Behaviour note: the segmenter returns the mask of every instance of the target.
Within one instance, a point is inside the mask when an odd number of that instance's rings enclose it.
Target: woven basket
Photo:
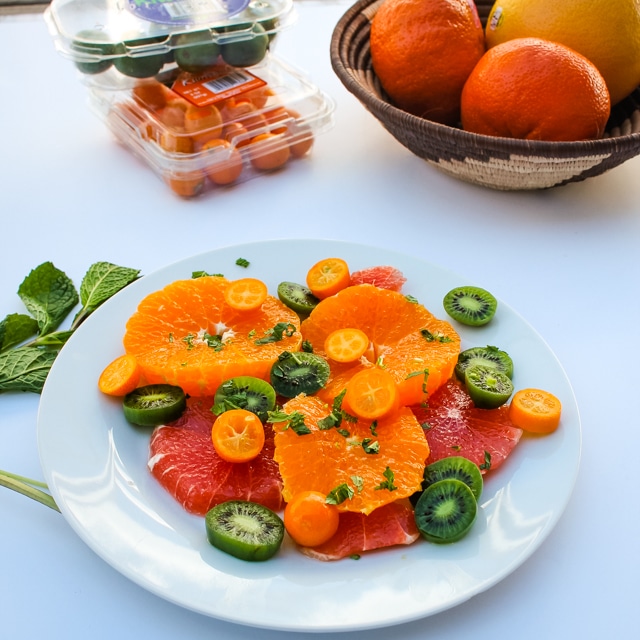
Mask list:
[[[500,190],[527,190],[547,188],[583,180],[603,173],[640,153],[640,89],[614,107],[604,137],[600,140],[569,142],[531,141],[478,135],[411,115],[393,106],[381,87],[372,67],[369,43],[370,23],[383,0],[359,0],[341,17],[332,34],[330,54],[333,69],[347,89],[356,96],[396,139],[415,154],[446,173],[465,181]],[[478,12],[484,25],[493,3],[476,1]]]

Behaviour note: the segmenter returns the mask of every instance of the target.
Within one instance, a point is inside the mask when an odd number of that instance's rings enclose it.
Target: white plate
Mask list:
[[[246,563],[221,553],[207,543],[203,519],[186,514],[147,471],[148,431],[135,429],[124,421],[119,402],[102,396],[95,385],[101,370],[121,352],[125,322],[145,295],[177,279],[190,278],[193,271],[220,272],[230,278],[251,275],[263,278],[273,292],[281,280],[304,282],[305,271],[317,260],[331,256],[345,257],[353,270],[378,264],[396,265],[407,276],[406,290],[442,318],[442,298],[448,290],[468,280],[421,260],[377,248],[330,241],[284,240],[227,247],[181,261],[134,282],[97,310],[77,331],[57,359],[43,391],[38,420],[38,447],[45,478],[65,518],[80,537],[111,566],[149,591],[189,609],[227,621],[266,628],[297,631],[345,631],[381,627],[425,617],[454,606],[491,587],[520,566],[545,540],[566,506],[576,480],[581,450],[580,422],[574,395],[563,369],[544,341],[523,319],[502,302],[492,323],[480,329],[458,327],[465,347],[494,344],[508,351],[515,362],[515,387],[538,386],[554,392],[563,402],[562,426],[555,434],[541,438],[524,438],[502,468],[487,477],[478,518],[470,535],[456,544],[440,546],[422,542],[363,555],[361,559],[324,563],[303,557],[286,541],[277,557],[265,563]],[[238,257],[251,261],[247,270],[234,265]]]

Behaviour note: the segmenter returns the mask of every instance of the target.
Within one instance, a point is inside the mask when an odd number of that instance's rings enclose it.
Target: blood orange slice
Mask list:
[[[248,463],[228,463],[218,456],[213,446],[211,432],[214,416],[211,411],[213,397],[189,398],[186,410],[180,419],[168,425],[156,428],[151,436],[149,466],[152,474],[159,482],[188,512],[202,516],[215,505],[230,499],[248,500],[262,504],[274,510],[278,510],[284,507],[281,494],[282,483],[277,464],[273,459],[273,432],[269,425],[265,426],[265,443],[260,454]]]
[[[337,560],[371,550],[398,545],[405,545],[413,543],[420,537],[415,521],[413,511],[409,506],[398,502],[380,507],[368,515],[349,512],[341,513],[338,529],[334,536],[324,543],[315,547],[300,547],[302,553],[317,560],[328,561]]]
[[[320,302],[301,326],[303,337],[313,345],[314,352],[324,356],[323,346],[327,337],[335,330],[345,328],[359,329],[367,335],[372,343],[368,364],[363,357],[354,367],[381,365],[394,377],[398,385],[401,405],[409,405],[423,401],[427,394],[432,393],[452,375],[460,349],[460,337],[449,323],[438,319],[422,305],[400,293],[376,287],[368,284],[347,287],[335,295]],[[348,379],[349,375],[343,367],[332,368],[336,374]],[[331,378],[329,384],[333,391],[340,392],[331,385]]]
[[[394,267],[385,265],[386,266],[375,266],[356,271],[351,274],[351,285],[367,284],[371,284],[378,287],[400,292],[406,280],[401,271]]]
[[[248,375],[268,380],[270,368],[283,350],[296,351],[301,343],[298,315],[274,297],[270,295],[258,309],[251,311],[239,311],[232,308],[225,301],[225,294],[230,282],[223,277],[207,276],[194,279],[176,281],[144,298],[127,323],[124,341],[125,350],[136,357],[148,383],[167,383],[179,386],[191,396],[213,395],[224,380],[242,375]]]
[[[464,387],[451,379],[429,398],[428,406],[417,405],[412,407],[415,416],[423,426],[430,449],[429,463],[450,456],[463,456],[480,466],[483,472],[487,471],[487,453],[490,457],[490,469],[495,470],[502,464],[520,440],[522,430],[513,426],[508,415],[509,410],[507,406],[489,410],[475,408]]]
[[[361,419],[356,422],[344,419],[340,425],[322,429],[321,421],[331,413],[331,409],[317,397],[301,395],[287,402],[282,410],[290,416],[297,412],[303,415],[308,432],[301,434],[286,422],[275,423],[275,448],[274,459],[278,462],[283,482],[283,496],[287,502],[302,491],[317,491],[326,496],[340,487],[351,495],[337,505],[339,511],[354,511],[368,514],[378,507],[411,495],[421,486],[424,467],[429,451],[422,428],[409,408],[404,408],[375,422]]]

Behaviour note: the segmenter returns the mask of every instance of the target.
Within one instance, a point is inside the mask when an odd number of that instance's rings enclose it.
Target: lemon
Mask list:
[[[640,84],[640,0],[536,0],[496,0],[488,17],[485,31],[487,47],[492,47],[508,40],[524,37],[536,37],[557,42],[573,49],[589,59],[598,69],[605,80],[610,94],[612,106],[628,95]]]

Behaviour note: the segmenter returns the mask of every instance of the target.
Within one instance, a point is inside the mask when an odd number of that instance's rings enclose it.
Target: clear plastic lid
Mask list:
[[[57,50],[64,56],[74,61],[80,70],[89,75],[99,74],[114,65],[125,75],[136,78],[151,77],[160,72],[164,65],[176,61],[187,65],[220,55],[228,64],[244,67],[259,63],[264,57],[273,39],[281,30],[294,22],[295,16],[292,0],[53,0],[45,12],[45,18]]]
[[[91,104],[121,143],[143,160],[170,187],[181,196],[193,197],[213,188],[242,182],[252,177],[287,167],[290,163],[309,154],[317,135],[333,126],[334,105],[330,98],[284,62],[270,55],[263,63],[250,69],[239,69],[221,63],[204,74],[194,75],[175,69],[156,78],[139,80],[133,88],[119,91],[94,87],[90,90]]]

